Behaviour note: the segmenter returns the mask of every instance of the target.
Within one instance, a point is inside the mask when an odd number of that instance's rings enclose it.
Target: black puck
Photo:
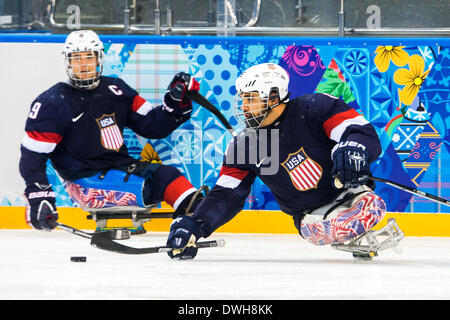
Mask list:
[[[69,259],[73,262],[86,262],[86,257],[84,256],[73,256]]]

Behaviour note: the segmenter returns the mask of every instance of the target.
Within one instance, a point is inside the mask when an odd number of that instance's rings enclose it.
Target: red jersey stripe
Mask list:
[[[136,95],[134,99],[131,107],[134,112],[138,112],[136,111],[147,101],[139,95]]]
[[[26,131],[27,135],[32,139],[38,141],[51,143],[55,143],[57,144],[62,141],[62,137],[60,134],[48,132]]]
[[[344,121],[350,119],[356,118],[357,117],[361,115],[353,109],[349,109],[349,110],[339,113],[333,116],[324,122],[323,127],[328,137],[330,138],[331,132],[332,130]]]
[[[241,180],[245,178],[248,175],[249,171],[238,169],[239,168],[230,167],[223,165],[225,166],[222,166],[219,176],[226,175],[230,176],[236,179]]]
[[[164,201],[173,207],[174,203],[177,201],[180,196],[188,190],[194,188],[192,184],[183,176],[180,176],[170,183],[165,189],[163,197]]]

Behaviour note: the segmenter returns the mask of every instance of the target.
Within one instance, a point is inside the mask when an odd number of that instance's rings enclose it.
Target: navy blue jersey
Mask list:
[[[45,162],[49,158],[57,171],[63,179],[72,180],[88,176],[105,169],[115,168],[129,164],[134,159],[129,156],[123,138],[123,129],[128,127],[138,134],[146,138],[164,138],[188,118],[177,121],[161,106],[154,106],[141,97],[138,93],[119,78],[101,77],[98,87],[91,90],[80,90],[67,83],[60,82],[41,94],[33,101],[25,128],[26,133],[22,141],[21,152],[20,171],[27,184],[38,182],[47,183],[45,172]]]
[[[378,137],[372,125],[353,109],[341,100],[324,94],[303,95],[289,102],[282,114],[273,124],[255,131],[244,130],[231,141],[227,148],[219,178],[216,184],[195,212],[194,217],[203,221],[203,229],[206,236],[231,219],[242,209],[256,176],[270,189],[283,212],[292,215],[303,210],[316,208],[332,201],[341,191],[333,189],[331,172],[333,165],[331,154],[332,148],[339,141],[356,141],[366,146],[369,154],[369,162],[373,162],[382,151]]]

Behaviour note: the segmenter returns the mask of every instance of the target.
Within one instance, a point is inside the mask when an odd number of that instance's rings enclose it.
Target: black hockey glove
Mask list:
[[[180,72],[175,75],[168,87],[168,89],[164,97],[164,102],[165,104],[164,109],[175,116],[175,117],[180,119],[185,117],[189,115],[192,111],[192,103],[190,99],[186,96],[186,92],[198,92],[200,87],[198,82],[190,75],[184,72]]]
[[[362,185],[367,184],[370,173],[368,158],[368,153],[366,147],[363,145],[353,141],[346,141],[336,144],[332,151],[333,168],[331,173],[332,177],[339,179],[345,189],[356,187]],[[336,188],[339,188],[335,185]]]
[[[55,221],[56,222],[58,218],[55,202],[55,194],[50,185],[44,185],[37,183],[28,186],[25,191],[25,195],[28,201],[26,216],[29,225],[36,229],[50,231],[56,227]]]
[[[196,256],[198,249],[196,246],[196,241],[201,235],[199,229],[199,224],[194,218],[187,216],[179,216],[173,220],[171,225],[169,234],[167,242],[167,246],[174,248],[175,249],[167,253],[173,259],[192,259]]]

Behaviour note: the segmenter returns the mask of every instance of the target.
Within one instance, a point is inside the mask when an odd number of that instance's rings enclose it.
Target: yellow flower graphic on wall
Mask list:
[[[391,61],[397,66],[401,67],[405,66],[408,62],[409,58],[409,54],[402,49],[406,46],[378,46],[375,51],[376,55],[374,59],[374,62],[380,72],[384,72],[388,70]]]
[[[394,82],[400,85],[404,85],[403,89],[399,92],[400,100],[404,105],[411,105],[419,90],[430,70],[424,71],[425,67],[425,63],[423,59],[420,55],[414,55],[410,57],[409,64],[409,69],[398,69],[394,74]]]

